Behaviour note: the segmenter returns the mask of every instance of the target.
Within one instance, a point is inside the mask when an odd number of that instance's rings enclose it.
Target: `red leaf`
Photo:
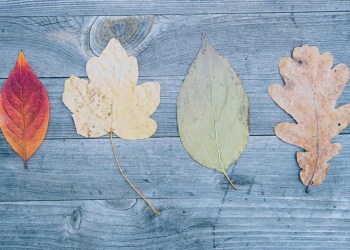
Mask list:
[[[37,151],[45,137],[47,130],[49,121],[50,111],[48,96],[46,89],[37,77],[26,60],[22,51],[21,51],[15,66],[5,83],[1,91],[0,100],[0,127],[7,141],[15,152],[23,159],[26,167],[27,160]]]

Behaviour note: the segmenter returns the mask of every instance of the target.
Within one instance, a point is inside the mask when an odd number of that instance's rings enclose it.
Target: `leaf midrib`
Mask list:
[[[313,87],[314,87],[314,79],[312,75],[312,78],[310,82],[310,85],[309,90],[310,88],[312,92],[312,96],[314,107],[316,119],[316,129],[317,133],[316,144],[316,160],[315,164],[310,181],[309,182],[308,186],[312,185],[314,176],[315,176],[316,170],[318,166],[319,161],[320,141],[319,121],[318,109],[316,101],[316,92]]]
[[[20,63],[19,66],[19,73],[20,77],[19,78],[21,89],[21,94],[20,98],[21,104],[21,113],[23,121],[23,136],[24,136],[23,140],[24,146],[23,144],[24,156],[24,160],[27,160],[27,152],[26,135],[26,121],[24,112],[23,95],[23,90],[22,73],[22,63]]]
[[[225,172],[223,165],[221,156],[221,152],[219,146],[218,138],[217,133],[217,127],[216,114],[213,105],[213,90],[212,75],[211,71],[212,73],[211,67],[210,56],[208,56],[208,65],[210,82],[211,90],[211,108],[213,119],[215,136],[215,140],[217,152],[217,154],[219,162],[222,172]]]

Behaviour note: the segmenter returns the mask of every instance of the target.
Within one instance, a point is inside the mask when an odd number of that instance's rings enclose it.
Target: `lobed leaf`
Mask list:
[[[73,76],[66,80],[63,96],[63,101],[72,113],[78,134],[87,137],[99,137],[109,133],[112,129],[115,134],[124,139],[130,140],[147,138],[153,135],[157,128],[156,122],[150,118],[160,103],[160,85],[156,82],[147,82],[137,86],[138,74],[138,67],[136,58],[128,55],[117,39],[112,39],[108,44],[99,57],[94,57],[89,60],[86,67],[89,81]]]
[[[305,45],[294,49],[293,54],[293,58],[283,57],[280,61],[279,65],[280,73],[284,80],[285,85],[274,84],[269,87],[268,91],[273,100],[283,109],[295,119],[296,124],[290,123],[279,123],[275,128],[275,133],[280,139],[303,148],[306,152],[297,152],[297,159],[300,169],[301,167],[300,177],[304,185],[310,187],[311,185],[316,186],[322,183],[330,167],[329,160],[341,151],[341,145],[330,141],[338,134],[347,127],[350,121],[350,104],[335,109],[337,100],[343,91],[349,78],[349,68],[344,64],[340,64],[333,67],[333,56],[328,52],[320,54],[318,48]]]
[[[134,190],[147,204],[155,215],[160,214],[135,186],[131,182],[124,173],[119,163],[113,140],[113,133],[124,139],[131,140],[148,138],[154,134],[157,128],[156,122],[150,118],[158,106],[160,101],[160,85],[156,82],[148,82],[137,86],[138,74],[138,66],[136,58],[128,55],[117,39],[111,39],[99,57],[94,57],[89,60],[86,67],[89,81],[73,76],[66,80],[63,96],[63,101],[72,113],[78,135],[79,134],[86,137],[99,137],[109,133],[114,157],[119,170],[123,177]]]

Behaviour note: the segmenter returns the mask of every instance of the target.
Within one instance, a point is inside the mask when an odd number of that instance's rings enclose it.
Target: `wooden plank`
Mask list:
[[[350,201],[349,167],[350,163],[350,135],[337,136],[336,141],[343,145],[343,152],[331,161],[332,167],[323,185],[313,189],[311,194],[307,194],[303,185],[299,179],[299,170],[295,158],[297,147],[289,145],[272,136],[250,137],[247,148],[242,156],[228,172],[239,191],[228,189],[228,182],[222,174],[202,167],[190,158],[182,146],[179,138],[163,138],[134,141],[127,141],[116,139],[117,151],[122,165],[126,173],[137,187],[144,192],[147,197],[162,199],[175,198],[187,198],[191,199],[206,198],[218,199],[228,190],[227,197],[249,199],[253,197],[283,197],[312,199],[341,199],[345,201]],[[0,201],[45,200],[104,199],[127,198],[137,198],[135,192],[127,185],[118,171],[114,161],[110,143],[108,139],[86,139],[46,140],[38,151],[29,162],[29,169],[24,169],[22,160],[13,152],[5,141],[0,139],[0,150],[1,167],[0,176]]]
[[[291,117],[276,105],[267,93],[267,87],[272,83],[281,81],[278,79],[265,79],[261,80],[255,79],[249,79],[243,77],[244,86],[250,99],[250,131],[251,135],[274,135],[273,129],[276,124],[283,121],[294,121]],[[167,78],[160,77],[156,78],[150,77],[141,77],[139,83],[156,80],[160,82],[161,86],[161,103],[152,118],[157,121],[158,127],[154,137],[174,137],[179,136],[178,132],[176,114],[176,101],[183,79],[179,77]],[[74,123],[70,112],[62,102],[62,95],[64,87],[64,78],[57,79],[41,79],[49,93],[51,109],[51,114],[49,128],[46,139],[55,139],[84,138],[81,136],[77,135]],[[350,101],[350,83],[346,88],[338,103],[342,105]],[[349,127],[342,133],[350,133],[350,127]]]
[[[42,77],[67,77],[71,75],[86,76],[85,68],[88,58],[101,52],[110,38],[117,37],[131,54],[137,56],[141,76],[164,77],[175,76],[184,77],[191,63],[199,51],[202,33],[206,33],[213,45],[232,63],[239,75],[256,79],[272,79],[278,77],[278,62],[281,57],[289,55],[294,47],[306,44],[318,46],[322,52],[331,51],[334,55],[336,64],[340,62],[350,64],[350,13],[293,13],[237,15],[154,16],[122,17],[38,17],[0,18],[0,54],[2,59],[0,63],[0,77],[6,78],[13,67],[20,49],[24,50],[28,60],[38,75]]]
[[[0,236],[1,248],[6,249],[116,249],[124,248],[131,249],[250,249],[350,249],[350,211],[349,200],[326,198],[322,201],[305,198],[300,199],[280,198],[252,198],[248,200],[241,198],[224,198],[217,199],[178,199],[156,200],[151,201],[163,208],[161,216],[156,217],[149,212],[143,203],[138,200],[94,200],[48,202],[44,201],[34,202],[12,202],[0,203]]]
[[[145,1],[139,0],[132,1],[122,0],[115,1],[109,0],[82,0],[78,1],[70,0],[58,0],[54,1],[46,0],[33,0],[29,1],[13,0],[2,0],[0,4],[0,16],[54,16],[77,15],[134,15],[157,14],[175,14],[179,15],[186,14],[197,14],[238,13],[265,12],[291,12],[330,11],[350,11],[350,3],[346,0],[327,0],[323,1],[311,0],[307,1],[295,0],[293,2],[283,1],[248,0],[244,1],[234,0],[225,1],[219,0],[201,0],[197,1],[185,0],[176,0],[172,1],[162,0]]]

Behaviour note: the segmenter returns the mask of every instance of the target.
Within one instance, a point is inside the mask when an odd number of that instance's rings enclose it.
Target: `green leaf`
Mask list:
[[[236,73],[225,58],[219,54],[209,42],[207,38],[203,36],[201,48],[196,58],[192,64],[186,76],[180,91],[177,101],[177,118],[180,137],[183,145],[193,159],[206,167],[211,168],[223,173],[234,188],[226,173],[227,169],[239,158],[246,146],[249,135],[249,101],[241,82]]]

